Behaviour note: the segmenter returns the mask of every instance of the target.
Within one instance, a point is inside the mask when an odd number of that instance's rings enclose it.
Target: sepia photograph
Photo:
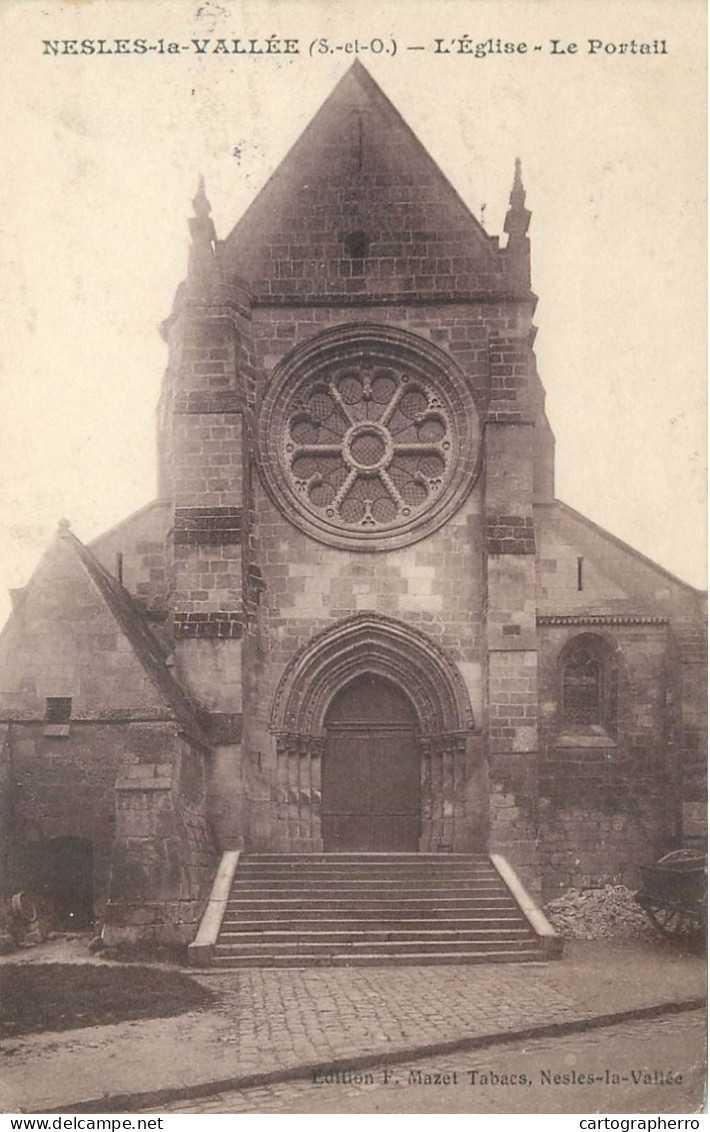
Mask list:
[[[358,0],[7,0],[0,10],[0,72],[4,165],[0,194],[0,1108],[4,1128],[39,1127],[23,1114],[47,1114],[46,1127],[115,1128],[170,1129],[172,1118],[304,1114],[476,1114],[477,1119],[570,1117],[561,1127],[654,1130],[659,1113],[699,1129],[706,1098],[707,869],[706,8],[699,0]]]

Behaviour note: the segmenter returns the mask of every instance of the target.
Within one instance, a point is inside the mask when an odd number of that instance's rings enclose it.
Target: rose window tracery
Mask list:
[[[387,529],[420,513],[435,500],[444,483],[452,456],[452,426],[441,399],[429,383],[394,368],[335,367],[331,372],[304,383],[293,402],[284,434],[284,462],[294,487],[307,506],[328,521],[356,530]]]
[[[383,549],[404,545],[434,529],[455,509],[472,483],[478,463],[479,434],[476,410],[461,373],[437,348],[406,333],[385,327],[343,327],[325,333],[291,355],[276,371],[262,400],[259,423],[259,464],[273,499],[292,522],[323,542],[358,550]]]

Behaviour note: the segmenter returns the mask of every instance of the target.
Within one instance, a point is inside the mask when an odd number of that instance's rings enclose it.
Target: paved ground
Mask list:
[[[230,1091],[210,1097],[171,1102],[155,1112],[200,1114],[337,1113],[341,1114],[600,1113],[661,1113],[690,1114],[702,1111],[705,1086],[705,1012],[698,1011],[614,1025],[579,1033],[498,1044],[486,1049],[426,1058],[395,1065],[381,1064],[362,1071],[312,1075],[310,1079]]]
[[[91,1111],[140,1111],[167,1103],[168,1097],[139,1096],[157,1091],[204,1090],[211,1093],[257,1078],[307,1071],[308,1066],[372,1059],[392,1063],[433,1049],[442,1052],[467,1042],[471,1045],[555,1023],[576,1027],[598,1017],[702,998],[705,988],[705,960],[653,941],[623,946],[605,942],[571,944],[564,960],[547,964],[296,970],[256,970],[195,976],[217,994],[213,1010],[166,1019],[132,1022],[13,1039],[0,1046],[0,1109],[6,1111],[76,1110],[81,1103]],[[121,1102],[120,1094],[132,1094],[132,1099]]]

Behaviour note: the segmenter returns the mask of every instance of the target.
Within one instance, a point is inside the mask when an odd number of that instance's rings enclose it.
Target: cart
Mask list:
[[[636,896],[637,902],[645,911],[652,924],[659,932],[669,935],[694,935],[707,932],[707,861],[705,856],[692,849],[679,849],[666,854],[654,866],[641,866],[642,886]]]

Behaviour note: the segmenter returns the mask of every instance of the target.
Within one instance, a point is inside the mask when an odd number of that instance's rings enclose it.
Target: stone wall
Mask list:
[[[394,618],[416,628],[441,646],[458,666],[468,688],[476,729],[481,730],[483,710],[483,584],[481,571],[482,495],[479,483],[454,515],[438,530],[402,549],[358,552],[331,547],[300,532],[274,503],[259,478],[254,478],[254,519],[251,535],[251,555],[258,566],[261,585],[258,641],[254,641],[255,665],[249,667],[250,749],[258,751],[258,767],[248,756],[245,765],[251,797],[260,804],[249,808],[254,817],[260,812],[258,840],[265,847],[272,832],[268,816],[276,771],[276,752],[268,724],[270,707],[286,665],[316,634],[360,612],[369,611]],[[452,353],[464,370],[468,387],[484,399],[487,368],[487,333],[481,312],[406,310],[367,310],[367,318],[353,310],[299,309],[273,311],[259,308],[253,312],[258,380],[265,386],[271,369],[282,360],[285,351],[344,321],[359,319],[408,329]],[[503,319],[516,317],[512,310],[500,313]]]
[[[546,889],[606,882],[615,878],[625,883],[638,878],[638,866],[653,860],[674,844],[679,834],[680,807],[677,739],[672,700],[668,626],[663,623],[622,623],[612,624],[541,626],[540,667],[541,752],[539,777],[540,849]],[[569,725],[562,714],[562,651],[582,636],[599,640],[607,649],[608,666],[603,675],[614,701],[602,726]]]
[[[77,720],[128,719],[134,712],[144,718],[165,715],[166,709],[124,632],[84,569],[70,538],[57,538],[34,573],[0,639],[0,665],[3,669],[3,685],[0,691],[0,720],[43,720],[47,698],[70,697],[72,718]]]
[[[706,834],[706,700],[705,597],[571,509],[558,503],[536,508],[539,547],[538,572],[538,618],[541,641],[540,698],[541,715],[540,810],[541,855],[548,890],[615,877],[635,884],[639,865],[655,859],[664,852]],[[615,719],[606,736],[569,734],[560,715],[561,693],[560,655],[565,645],[586,633],[607,643],[617,676]]]
[[[245,687],[241,706],[235,687],[224,687],[220,711],[236,713],[244,706],[242,789],[237,788],[239,748],[225,746],[216,759],[217,781],[233,783],[234,808],[214,791],[224,840],[268,845],[270,800],[276,753],[268,725],[270,706],[283,669],[295,652],[320,630],[361,610],[375,610],[418,626],[441,645],[458,664],[470,691],[477,728],[482,726],[484,697],[483,680],[482,483],[443,528],[402,550],[358,553],[335,549],[302,535],[279,509],[264,488],[249,447],[252,428],[240,433],[241,412],[226,416],[215,411],[226,393],[201,393],[217,399],[208,414],[195,411],[206,407],[195,392],[186,413],[185,393],[175,394],[177,414],[171,436],[172,470],[176,493],[175,592],[176,672],[199,701],[207,689],[203,660],[193,647],[198,637],[248,637],[244,642],[223,641],[224,655],[247,650],[248,662],[241,665]],[[360,310],[346,307],[253,308],[251,320],[257,400],[272,371],[290,349],[343,322],[364,321],[405,329],[448,352],[462,369],[470,392],[482,410],[489,405],[489,372],[494,372],[494,412],[514,410],[523,385],[539,386],[524,340],[530,312],[508,302],[483,306],[405,307]],[[231,373],[225,360],[203,360],[215,354],[217,338],[225,327],[207,312],[202,330],[192,329],[189,352],[180,341],[180,317],[172,328],[178,389],[217,380],[233,389],[244,388],[243,373]],[[215,502],[238,509],[237,495],[242,503],[228,541]],[[240,829],[241,797],[248,799],[254,833]],[[496,522],[515,511],[502,498]],[[527,544],[533,535],[529,525],[520,535]],[[518,345],[504,345],[512,332]]]
[[[632,614],[671,618],[679,625],[694,626],[691,632],[704,638],[703,625],[706,614],[706,595],[683,582],[584,516],[559,501],[537,502],[535,507],[538,544],[538,611],[540,615],[594,615]],[[583,560],[581,579],[579,573],[579,558]]]
[[[121,763],[116,782],[116,823],[109,899],[103,936],[108,944],[140,938],[162,942],[186,943],[193,940],[208,894],[218,858],[207,814],[205,756],[174,733],[174,729],[164,728],[161,741],[136,749]]]
[[[256,305],[253,314],[254,361],[257,371],[257,388],[261,391],[274,368],[292,349],[314,338],[321,332],[343,324],[375,323],[404,330],[431,342],[454,360],[462,370],[479,412],[487,410],[489,403],[489,377],[492,351],[494,368],[499,350],[496,344],[499,339],[512,333],[524,334],[529,327],[530,309],[528,305],[496,300],[492,297],[488,304],[456,302],[441,306],[403,301],[391,306],[345,304],[337,302],[325,307],[307,304],[292,307]],[[500,375],[495,391],[502,396],[503,384],[508,381],[506,405],[509,397],[515,398],[514,382],[519,378],[506,374]]]
[[[2,887],[7,894],[24,888],[51,908],[53,893],[47,890],[41,869],[55,839],[71,838],[90,843],[93,860],[93,902],[96,922],[106,924],[106,940],[151,938],[167,942],[191,941],[209,890],[217,856],[207,814],[205,755],[178,736],[173,723],[136,723],[128,724],[72,724],[68,735],[46,735],[44,725],[27,723],[11,725],[11,750],[3,752],[6,786],[11,782],[13,791],[4,790],[4,800],[12,802],[8,831],[10,843],[4,861]]]
[[[544,798],[540,806],[538,834],[540,840],[539,857],[542,879],[541,895],[544,900],[552,899],[569,888],[592,888],[610,884],[623,884],[635,889],[640,883],[639,865],[657,859],[650,847],[658,839],[652,836],[653,816],[638,812],[623,814],[581,805],[547,811]]]
[[[9,724],[0,724],[0,892],[6,893],[10,887],[12,882],[9,871],[10,861],[9,855],[13,841],[12,816],[14,797]]]
[[[40,897],[42,881],[37,872],[43,846],[57,838],[80,838],[91,843],[93,850],[93,881],[94,909],[98,921],[103,918],[108,893],[115,828],[115,803],[114,790],[118,768],[134,744],[152,745],[155,738],[152,725],[88,722],[71,724],[66,735],[45,735],[44,723],[27,723],[10,724],[9,775],[12,787],[9,820],[11,851],[8,855],[5,885],[13,891],[26,888]]]
[[[439,301],[461,292],[489,294],[513,289],[517,280],[495,238],[488,236],[377,86],[362,69],[346,75],[224,244],[224,258],[248,281],[256,298],[289,302],[306,297],[409,296],[415,294]]]
[[[0,713],[9,736],[5,799],[11,836],[4,881],[13,891],[22,887],[58,906],[74,899],[53,860],[72,847],[93,870],[93,876],[76,882],[82,900],[97,920],[131,932],[140,924],[166,938],[190,938],[209,870],[205,862],[211,850],[211,834],[206,825],[205,739],[185,695],[170,676],[169,653],[157,641],[121,586],[66,529],[62,529],[39,564],[0,639],[0,664],[3,668]],[[103,541],[102,554],[110,556],[114,538],[137,569],[145,564],[139,547],[156,517],[148,510]],[[162,909],[149,924],[134,907],[151,901]],[[183,734],[193,738],[187,755]],[[115,909],[123,903],[126,923]],[[141,867],[125,869],[129,859]],[[109,916],[109,892],[114,908]]]
[[[682,769],[682,804],[683,836],[703,850],[707,837],[707,640],[706,627],[701,619],[684,618],[674,622],[673,631],[677,645],[678,677],[678,697],[680,704],[680,725],[679,764]]]
[[[173,508],[170,500],[156,500],[96,539],[90,546],[91,551],[107,570],[121,581],[134,598],[137,607],[149,613],[164,614],[168,608],[171,580],[169,535],[173,519]]]

